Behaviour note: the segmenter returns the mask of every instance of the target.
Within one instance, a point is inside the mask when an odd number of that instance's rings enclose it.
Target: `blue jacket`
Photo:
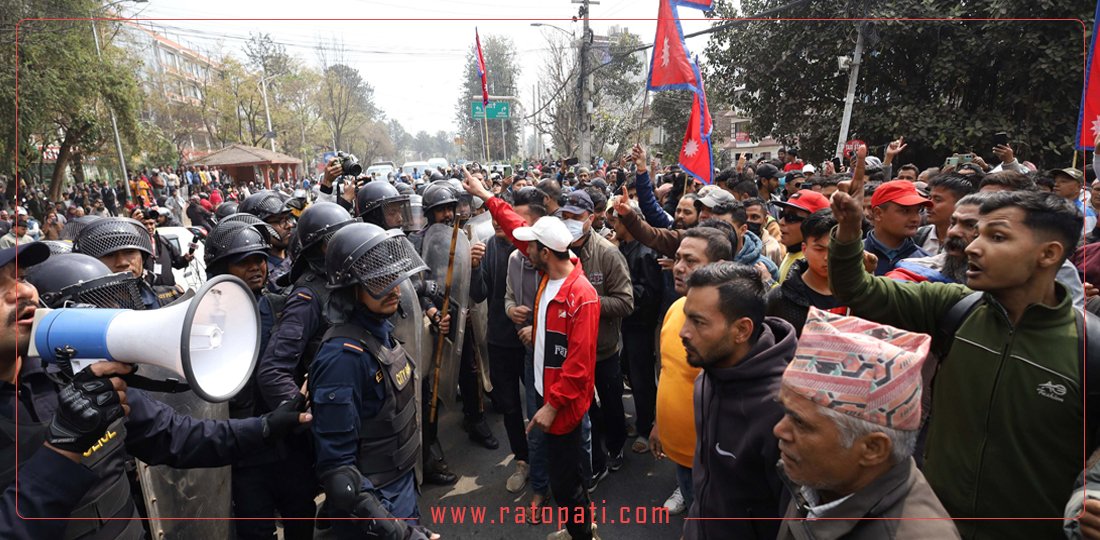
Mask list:
[[[778,280],[779,270],[776,264],[768,257],[763,254],[763,243],[758,236],[750,231],[746,231],[742,237],[742,246],[734,258],[735,262],[741,263],[746,265],[753,266],[758,262],[764,263],[771,275],[772,280]]]
[[[880,277],[896,267],[898,263],[904,259],[930,256],[923,250],[910,238],[906,238],[898,249],[891,249],[879,242],[872,229],[864,240],[864,249],[868,252],[872,253],[879,259],[874,274]]]
[[[646,221],[652,226],[660,228],[670,228],[673,224],[673,220],[663,209],[655,197],[654,189],[647,171],[636,175],[635,183],[636,191],[636,195]]]

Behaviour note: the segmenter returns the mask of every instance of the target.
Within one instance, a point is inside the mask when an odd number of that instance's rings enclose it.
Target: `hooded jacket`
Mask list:
[[[750,231],[745,231],[741,238],[741,248],[734,258],[735,262],[741,263],[750,266],[755,266],[758,262],[763,263],[768,270],[773,281],[778,280],[779,274],[777,265],[769,258],[763,254],[763,243],[758,236]]]
[[[1030,304],[1016,324],[1012,324],[1004,308],[989,292],[960,324],[951,340],[950,350],[939,367],[932,390],[934,411],[930,419],[923,472],[952,518],[1059,517],[1081,467],[1084,421],[1082,379],[1078,358],[1080,345],[1069,290],[1056,280],[1057,305]],[[933,350],[944,348],[937,330],[948,310],[972,291],[959,284],[903,283],[866,274],[862,264],[862,242],[839,242],[833,233],[830,243],[828,269],[834,295],[851,307],[854,315],[894,327],[933,335]],[[1061,533],[1059,520],[961,520],[955,523],[963,538],[1050,538]]]
[[[694,499],[688,518],[777,518],[782,516],[789,498],[775,466],[779,458],[778,446],[772,430],[785,413],[775,400],[785,368],[794,355],[797,345],[794,328],[782,319],[767,316],[760,335],[744,359],[734,367],[720,369],[707,367],[695,382],[694,403],[697,440],[693,469]],[[690,519],[685,521],[684,536],[685,540],[774,539],[779,529],[780,521],[759,519],[715,520]]]
[[[794,327],[799,337],[806,320],[809,307],[813,306],[826,311],[843,315],[849,314],[847,308],[841,307],[834,297],[828,295],[830,302],[824,303],[820,300],[825,296],[812,290],[803,280],[802,274],[807,268],[807,262],[803,259],[795,262],[791,267],[786,280],[776,287],[770,289],[767,295],[767,315],[784,319]]]

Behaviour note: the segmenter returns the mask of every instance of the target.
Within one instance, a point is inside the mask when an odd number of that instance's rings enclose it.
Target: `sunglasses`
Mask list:
[[[802,223],[807,218],[792,212],[785,212],[780,215],[780,220],[790,223]]]

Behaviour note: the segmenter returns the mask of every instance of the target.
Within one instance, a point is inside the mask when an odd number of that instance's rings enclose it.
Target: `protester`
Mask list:
[[[813,538],[822,540],[844,538],[888,539],[960,538],[957,530],[912,457],[921,420],[921,366],[929,349],[930,337],[811,309],[794,357],[783,373],[778,399],[785,413],[774,429],[781,454],[779,469],[790,491],[791,503],[783,520],[778,539]],[[839,389],[833,392],[822,392],[823,387]]]
[[[955,334],[934,339],[933,347],[948,350],[936,375],[924,473],[952,518],[1022,516],[1059,517],[1080,466],[1074,464],[1083,447],[1080,375],[1076,349],[1080,348],[1069,291],[1054,278],[1081,235],[1082,219],[1071,203],[1053,194],[1010,191],[987,200],[980,206],[979,235],[965,250],[968,256],[967,287],[984,292],[975,308],[962,320]],[[850,189],[856,196],[838,192],[831,203],[838,225],[830,244],[829,275],[834,295],[859,317],[911,331],[936,335],[946,313],[970,292],[955,284],[907,284],[865,274],[862,265],[862,174],[858,169]],[[1058,534],[1057,522],[981,520],[956,522],[963,537],[1034,538]],[[992,455],[982,451],[990,443],[1002,450]]]

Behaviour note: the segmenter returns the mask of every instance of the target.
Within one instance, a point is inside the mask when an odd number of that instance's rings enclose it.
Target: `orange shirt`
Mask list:
[[[656,406],[656,422],[664,453],[673,461],[685,467],[692,467],[696,441],[695,419],[693,405],[694,381],[702,369],[690,366],[687,361],[686,352],[679,335],[686,318],[683,310],[686,298],[682,297],[668,308],[660,334],[661,373],[658,383]]]

